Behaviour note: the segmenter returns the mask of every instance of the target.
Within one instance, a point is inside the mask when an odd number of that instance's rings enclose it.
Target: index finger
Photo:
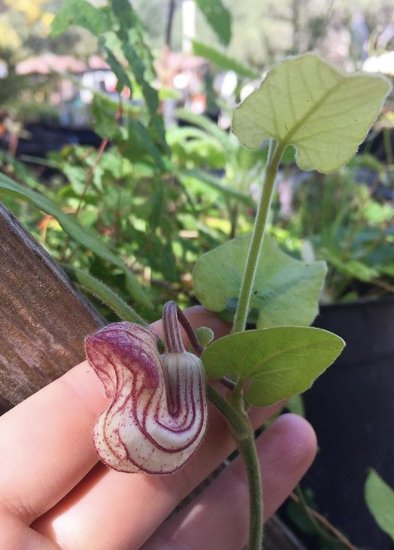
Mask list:
[[[87,362],[85,361],[1,417],[0,423],[0,501],[29,524],[54,506],[80,482],[97,462],[97,457],[93,443],[92,430],[99,414],[108,404],[101,383]],[[229,331],[228,325],[209,312],[197,307],[186,312],[193,326],[210,325],[217,337]],[[160,333],[160,323],[155,323],[152,327]]]

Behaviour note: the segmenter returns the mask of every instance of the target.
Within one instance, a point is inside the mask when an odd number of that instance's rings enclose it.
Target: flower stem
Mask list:
[[[245,330],[252,291],[256,273],[267,220],[276,176],[278,171],[278,166],[286,145],[279,144],[271,140],[261,196],[258,207],[247,258],[241,286],[238,304],[234,319],[233,332],[240,332]]]
[[[240,400],[237,400],[234,405],[224,398],[210,386],[208,384],[207,389],[208,398],[218,409],[226,419],[231,427],[232,433],[244,462],[248,481],[249,491],[249,510],[250,508],[249,539],[248,550],[261,550],[263,538],[263,495],[260,468],[255,442],[254,434],[248,417],[245,411],[241,409]]]
[[[260,466],[252,427],[244,407],[244,396],[243,381],[239,379],[227,400],[222,397],[212,387],[208,386],[208,397],[225,417],[230,425],[241,455],[245,464],[249,489],[249,502],[250,514],[248,550],[261,550],[263,541],[263,495]],[[277,143],[271,140],[261,196],[258,207],[241,285],[238,304],[234,319],[233,332],[241,332],[246,329],[251,297],[262,245],[276,177],[280,160],[286,145]]]
[[[261,550],[263,545],[263,495],[261,477],[261,468],[256,448],[253,430],[250,427],[248,436],[238,440],[238,447],[241,455],[244,461],[248,480],[249,490],[249,507],[250,511],[249,520],[249,539],[248,550]]]

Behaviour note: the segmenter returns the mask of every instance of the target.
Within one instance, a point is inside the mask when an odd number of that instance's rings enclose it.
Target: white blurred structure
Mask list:
[[[189,54],[192,50],[192,41],[196,35],[196,6],[194,0],[183,0],[182,5],[182,51]]]
[[[389,51],[391,52],[386,52],[378,56],[372,56],[367,59],[363,64],[363,70],[369,72],[378,73],[382,73],[386,75],[394,76],[394,51]]]

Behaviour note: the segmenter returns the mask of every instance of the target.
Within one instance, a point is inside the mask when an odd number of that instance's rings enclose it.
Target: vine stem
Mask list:
[[[248,481],[249,493],[249,507],[250,513],[248,550],[261,550],[263,539],[263,497],[261,477],[261,470],[255,443],[254,433],[247,415],[245,411],[235,407],[227,400],[220,395],[212,386],[207,385],[207,395],[210,400],[226,419],[230,426],[232,433],[244,462]]]
[[[244,272],[241,284],[239,299],[234,319],[233,332],[245,331],[253,286],[255,278],[263,240],[276,177],[279,163],[286,145],[287,144],[279,144],[271,139],[269,150],[267,165],[264,178],[262,192],[257,211]]]
[[[255,443],[254,433],[244,406],[244,396],[243,381],[239,379],[227,400],[223,398],[208,386],[208,397],[222,413],[230,424],[232,431],[245,465],[248,480],[250,517],[249,524],[249,539],[248,550],[261,550],[263,543],[263,492],[261,480],[261,470]],[[239,298],[233,324],[233,332],[243,332],[246,328],[252,292],[258,265],[277,173],[280,160],[287,144],[271,140],[261,195],[259,202],[248,252],[240,290]]]

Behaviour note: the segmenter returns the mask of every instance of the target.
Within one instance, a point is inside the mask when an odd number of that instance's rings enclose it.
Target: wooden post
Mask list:
[[[0,204],[0,411],[3,412],[24,399],[61,375],[84,358],[83,347],[83,338],[104,322],[96,311],[76,292],[65,275],[41,247],[23,228],[9,212]]]

